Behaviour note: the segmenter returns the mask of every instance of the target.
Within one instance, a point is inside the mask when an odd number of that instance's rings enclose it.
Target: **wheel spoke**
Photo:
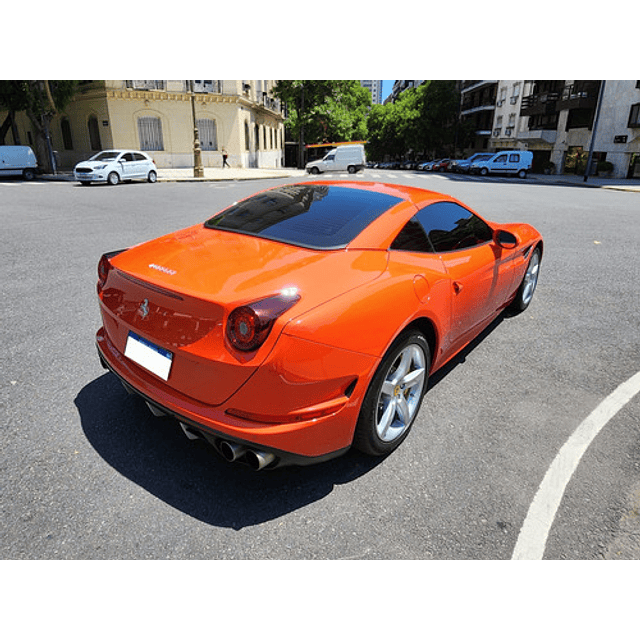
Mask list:
[[[393,376],[392,379],[394,386],[398,384],[405,376],[408,372],[410,368],[412,361],[412,355],[410,349],[406,349],[402,354],[400,363]]]
[[[424,379],[425,373],[425,368],[420,368],[414,370],[410,372],[402,379],[401,383],[405,388],[409,388],[414,387],[422,383]]]
[[[382,386],[381,392],[381,396],[391,398],[394,396],[395,386],[393,382],[387,379]]]
[[[412,413],[410,408],[407,402],[405,397],[402,395],[397,398],[396,405],[396,410],[400,419],[402,423],[403,428],[408,425],[412,417]]]
[[[388,404],[377,426],[377,430],[379,435],[382,440],[386,440],[387,433],[393,422],[395,416],[396,410],[396,401],[394,397]]]

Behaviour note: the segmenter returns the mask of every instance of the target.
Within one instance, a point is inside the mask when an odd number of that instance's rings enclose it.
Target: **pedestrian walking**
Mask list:
[[[222,152],[223,161],[223,165],[222,168],[226,167],[225,166],[230,168],[230,166],[227,161],[228,155],[227,151],[223,149]]]

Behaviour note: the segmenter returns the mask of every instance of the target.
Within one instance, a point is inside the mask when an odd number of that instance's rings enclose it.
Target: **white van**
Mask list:
[[[502,151],[495,154],[490,158],[481,161],[473,162],[470,169],[472,173],[478,173],[484,176],[490,174],[499,174],[516,175],[520,178],[525,178],[532,165],[533,155],[532,151],[513,150],[509,151]]]
[[[22,176],[27,180],[31,180],[36,176],[37,162],[36,157],[32,149],[28,146],[0,146],[0,177],[9,176]]]
[[[340,146],[327,153],[322,159],[307,163],[305,169],[308,173],[317,174],[327,171],[347,171],[352,174],[365,168],[365,154],[363,145],[356,144]]]

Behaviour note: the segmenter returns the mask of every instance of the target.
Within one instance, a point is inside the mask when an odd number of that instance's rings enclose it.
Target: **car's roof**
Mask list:
[[[231,206],[206,222],[207,228],[253,236],[315,250],[327,250],[347,248],[372,249],[386,249],[402,227],[420,208],[431,202],[452,200],[449,196],[413,187],[370,182],[350,182],[341,181],[311,181],[281,186],[261,192]]]

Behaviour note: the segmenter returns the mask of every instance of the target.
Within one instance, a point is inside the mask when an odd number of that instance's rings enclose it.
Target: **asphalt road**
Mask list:
[[[579,426],[616,388],[640,371],[640,311],[639,298],[640,194],[563,186],[546,186],[513,179],[468,179],[371,170],[356,178],[406,183],[452,194],[496,222],[521,221],[535,225],[546,239],[538,290],[528,311],[516,317],[501,317],[463,354],[433,378],[419,418],[405,444],[383,461],[352,453],[322,465],[260,473],[226,463],[205,447],[187,440],[172,420],[154,418],[139,399],[127,395],[115,378],[100,367],[93,341],[100,321],[95,290],[97,260],[103,252],[123,248],[203,220],[230,203],[278,181],[140,184],[82,187],[74,183],[0,181],[0,211],[3,240],[0,267],[2,486],[1,558],[14,559],[511,559],[531,503],[554,459]],[[545,540],[544,559],[640,558],[640,395],[636,395],[605,423],[577,463]]]

